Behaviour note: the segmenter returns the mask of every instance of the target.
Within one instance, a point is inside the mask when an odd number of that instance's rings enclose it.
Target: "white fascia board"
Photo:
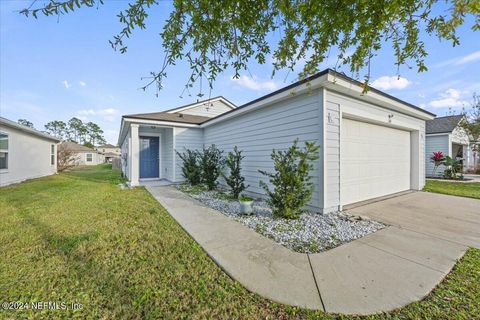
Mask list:
[[[207,127],[214,124],[246,113],[286,99],[296,95],[298,95],[321,87],[327,79],[327,75],[325,75],[310,81],[302,84],[289,89],[284,90],[253,103],[247,106],[238,108],[231,112],[219,116],[200,125],[201,128]]]
[[[118,144],[121,145],[126,136],[127,131],[128,133],[128,128],[130,124],[147,125],[153,125],[163,127],[161,126],[168,127],[175,127],[196,128],[200,128],[200,126],[196,124],[191,124],[174,122],[162,121],[142,119],[132,118],[122,118],[120,131],[119,135]]]
[[[196,128],[201,127],[197,124],[192,124],[176,122],[165,121],[157,120],[140,119],[134,118],[124,118],[124,121],[127,121],[131,123],[135,123],[140,125],[144,124],[151,125],[157,125],[161,126],[162,125],[171,127],[173,126],[177,127]]]
[[[426,132],[426,137],[434,136],[438,136],[449,135],[450,133],[451,132],[447,132],[443,133],[437,133],[427,134]]]
[[[389,98],[370,90],[366,93],[363,93],[363,89],[362,87],[328,73],[328,81],[325,85],[327,88],[353,97],[389,109],[424,120],[431,120],[436,117],[415,109],[400,102]]]

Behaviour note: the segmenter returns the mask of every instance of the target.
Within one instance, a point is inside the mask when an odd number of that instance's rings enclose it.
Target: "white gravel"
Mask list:
[[[227,199],[226,194],[216,191],[188,192],[190,188],[181,185],[177,188],[185,192],[208,207],[215,209],[236,220],[261,234],[294,251],[306,253],[316,253],[336,247],[342,244],[362,237],[385,227],[385,225],[375,221],[356,216],[348,215],[342,212],[323,214],[312,212],[307,212],[298,219],[294,220],[279,218],[273,215],[265,200],[254,200],[253,205],[253,215],[240,215],[240,205],[238,201]]]

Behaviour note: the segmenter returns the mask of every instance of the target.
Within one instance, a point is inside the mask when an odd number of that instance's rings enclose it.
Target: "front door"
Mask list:
[[[140,178],[159,178],[159,137],[150,137],[140,136],[140,155],[139,159],[140,161]]]

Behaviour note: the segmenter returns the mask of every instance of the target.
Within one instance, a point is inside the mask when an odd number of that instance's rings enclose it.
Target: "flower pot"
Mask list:
[[[253,201],[240,201],[240,210],[241,214],[252,214],[253,212],[253,210],[252,205]]]

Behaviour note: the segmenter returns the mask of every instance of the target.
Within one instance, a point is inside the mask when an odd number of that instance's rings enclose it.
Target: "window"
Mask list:
[[[55,146],[53,143],[51,146],[51,165],[55,165]]]
[[[8,169],[8,150],[9,146],[8,135],[4,133],[0,133],[0,170],[4,169]]]
[[[86,155],[86,161],[88,162],[92,162],[92,155],[93,154],[89,153],[87,154]]]

